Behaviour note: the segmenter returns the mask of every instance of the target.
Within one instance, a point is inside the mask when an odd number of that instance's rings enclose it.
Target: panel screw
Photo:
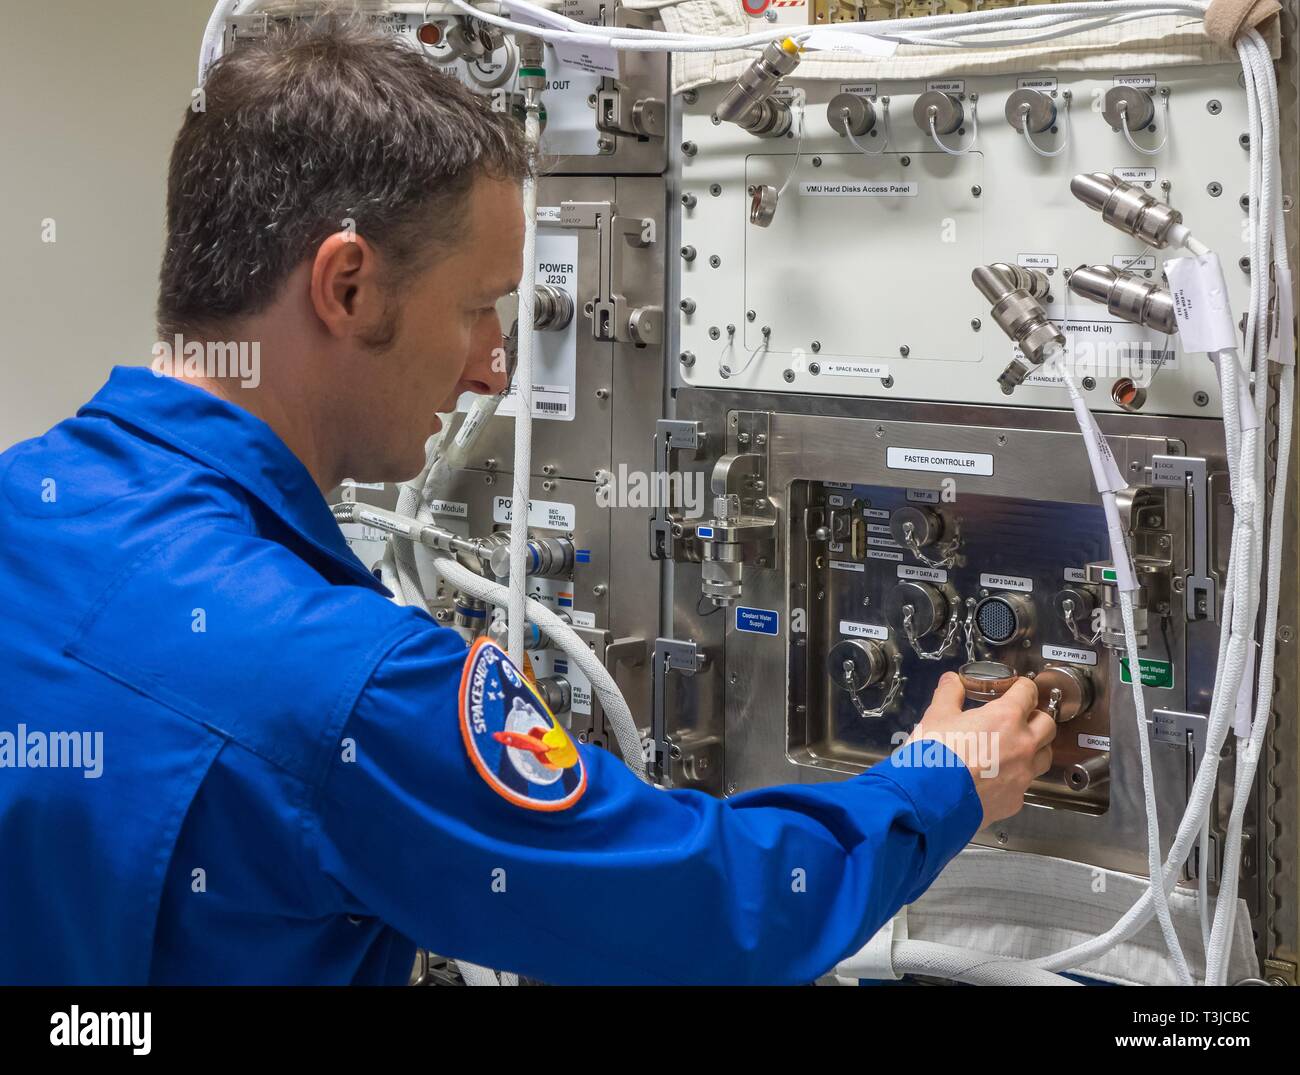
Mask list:
[[[689,351],[682,351],[679,356],[679,360],[680,364],[688,368],[692,367],[695,364],[696,358],[693,352]]]
[[[1249,148],[1250,142],[1250,137],[1249,133],[1242,133],[1239,137],[1239,144],[1244,148]]]
[[[816,362],[810,362],[808,368],[810,374],[815,376],[820,373],[820,364]]]
[[[1278,638],[1284,642],[1290,642],[1294,640],[1294,630],[1289,626],[1283,625],[1278,628]]]
[[[977,332],[981,330],[982,324],[981,319],[977,318],[972,318],[970,323],[972,330]]]
[[[746,311],[746,317],[747,321],[752,322],[756,319],[756,312],[752,309]]]
[[[721,195],[722,191],[721,185],[716,183],[711,184],[709,189],[711,196],[717,197]]]
[[[680,254],[684,261],[691,262],[695,259],[697,253],[695,247],[688,245],[681,247]]]
[[[819,156],[814,156],[812,159],[812,163],[813,167],[817,168],[821,167],[822,163],[822,158]]]
[[[552,464],[544,464],[541,469],[543,474],[548,476],[556,474],[556,467]]]
[[[783,371],[783,379],[787,382],[793,382],[795,379],[795,372],[791,369],[787,369]]]
[[[1239,200],[1239,205],[1243,212],[1248,212],[1250,203],[1249,194],[1243,194]]]
[[[1242,256],[1238,262],[1239,268],[1245,273],[1249,274],[1251,270],[1251,264],[1249,256]]]
[[[683,298],[679,304],[679,306],[682,312],[689,315],[694,313],[696,309],[696,304],[694,300],[690,298]]]
[[[1220,101],[1216,99],[1212,99],[1207,102],[1206,108],[1208,112],[1213,115],[1217,115],[1221,113],[1222,109],[1222,105]]]
[[[889,389],[893,387],[895,382],[892,375],[888,375],[881,379],[881,384],[885,389]]]
[[[899,347],[899,352],[900,356],[904,358],[908,357],[910,354],[910,347],[905,344]]]
[[[1196,406],[1201,407],[1207,406],[1209,402],[1209,397],[1207,393],[1203,391],[1197,391],[1193,396],[1193,401]]]
[[[695,104],[698,100],[698,92],[694,89],[685,91],[682,95],[683,101],[687,104]]]
[[[820,340],[815,340],[811,342],[810,347],[813,353],[819,353],[821,348]]]
[[[697,202],[696,196],[694,194],[688,193],[681,196],[681,204],[688,209],[692,209],[696,206]]]
[[[711,326],[708,331],[708,334],[711,340],[717,340],[720,338],[721,332],[717,326]]]
[[[982,187],[978,185],[974,185],[971,189],[973,196],[978,197],[982,194]]]
[[[594,394],[597,399],[603,400],[608,398],[610,394],[609,390],[606,388],[597,388]]]
[[[682,142],[681,149],[682,153],[688,157],[694,157],[698,151],[697,144],[691,141]]]
[[[1089,376],[1082,379],[1082,387],[1086,390],[1090,391],[1095,389],[1097,381],[1094,377]]]
[[[716,254],[710,256],[709,261],[711,267],[718,268],[721,263],[721,258]]]
[[[1207,191],[1211,197],[1218,198],[1222,193],[1222,185],[1216,181],[1212,181],[1207,186]]]

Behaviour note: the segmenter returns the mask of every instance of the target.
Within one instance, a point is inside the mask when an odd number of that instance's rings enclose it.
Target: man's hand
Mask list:
[[[973,776],[984,814],[982,827],[1017,813],[1023,805],[1029,783],[1050,770],[1056,723],[1048,714],[1037,710],[1038,692],[1034,680],[1021,676],[1001,698],[964,712],[965,693],[959,677],[951,671],[942,676],[930,705],[907,741],[938,739],[961,758]]]

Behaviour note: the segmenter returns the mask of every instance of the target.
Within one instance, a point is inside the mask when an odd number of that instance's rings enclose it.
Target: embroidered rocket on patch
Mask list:
[[[519,672],[498,645],[482,637],[472,646],[462,674],[459,705],[460,730],[469,756],[477,771],[493,790],[515,805],[539,811],[557,811],[569,808],[581,798],[587,787],[586,771],[581,756],[566,729],[553,716],[534,687]]]

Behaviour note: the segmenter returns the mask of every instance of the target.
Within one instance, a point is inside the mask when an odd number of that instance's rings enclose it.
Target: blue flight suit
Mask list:
[[[472,761],[460,714],[465,642],[422,612],[398,607],[350,550],[306,469],[263,421],[199,388],[139,368],[119,368],[78,415],[0,455],[4,537],[0,549],[0,668],[12,703],[0,725],[0,983],[404,983],[417,946],[554,983],[808,983],[857,948],[903,904],[915,899],[976,830],[983,816],[970,773],[941,746],[925,765],[884,763],[844,783],[764,788],[721,801],[697,792],[653,790],[600,748],[578,748],[586,789],[565,808],[535,810],[510,798]]]

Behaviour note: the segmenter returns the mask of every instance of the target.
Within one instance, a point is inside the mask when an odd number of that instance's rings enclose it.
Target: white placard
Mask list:
[[[920,448],[900,447],[887,447],[886,465],[890,469],[972,474],[979,476],[991,476],[994,472],[994,455],[986,453],[968,453]]]
[[[829,360],[820,364],[820,370],[822,374],[832,376],[847,376],[885,378],[890,376],[890,366],[885,363],[861,362],[837,360]]]
[[[1050,661],[1061,661],[1069,663],[1095,666],[1098,661],[1097,654],[1091,650],[1053,645],[1043,645],[1041,650],[1043,658]]]
[[[1033,580],[1029,578],[992,573],[980,573],[980,586],[989,589],[1018,591],[1027,593],[1033,591]]]
[[[864,637],[879,640],[887,640],[890,632],[887,628],[871,624],[842,620],[839,623],[839,630],[842,635],[854,637]]]
[[[528,523],[530,527],[569,531],[575,529],[576,511],[574,504],[529,500]],[[511,522],[512,496],[497,495],[493,497],[493,517],[495,522],[506,524]]]
[[[1217,254],[1209,253],[1204,255],[1170,259],[1165,262],[1165,270],[1173,300],[1181,344],[1186,352],[1213,352],[1236,348],[1236,332],[1230,307],[1226,283]]]
[[[895,197],[915,197],[919,192],[919,184],[915,181],[882,181],[862,182],[858,181],[816,182],[806,181],[799,184],[800,193],[805,196]]]
[[[859,572],[864,572],[865,569],[863,564],[850,561],[845,561],[833,560],[829,562],[832,569]]]
[[[932,582],[941,584],[947,582],[948,574],[946,569],[900,564],[897,569],[897,576],[901,579],[906,579]]]

